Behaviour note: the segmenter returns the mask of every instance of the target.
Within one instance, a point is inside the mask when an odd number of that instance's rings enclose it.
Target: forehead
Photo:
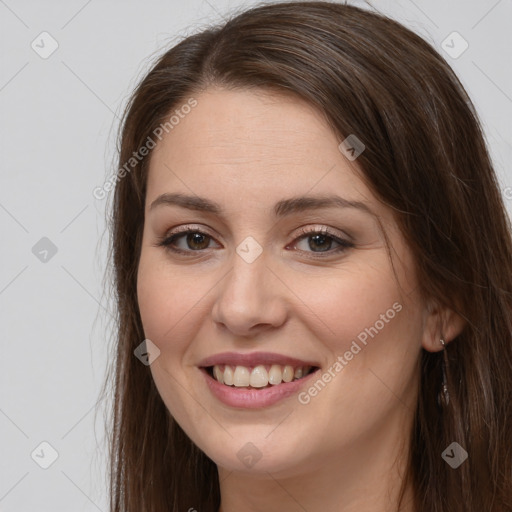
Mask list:
[[[306,102],[294,97],[252,90],[233,90],[212,89],[193,97],[198,104],[181,118],[157,145],[152,154],[148,182],[148,202],[159,194],[174,191],[211,197],[218,202],[247,205],[254,202],[273,204],[282,198],[310,193],[321,194],[336,193],[353,200],[372,200],[373,196],[358,176],[357,164],[348,160],[338,149],[340,139],[330,128],[320,112]]]

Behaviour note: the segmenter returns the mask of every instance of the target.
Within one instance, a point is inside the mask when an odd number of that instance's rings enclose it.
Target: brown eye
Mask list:
[[[190,233],[186,235],[186,242],[187,246],[191,249],[195,249],[199,250],[207,248],[209,244],[210,238],[209,236],[198,232],[196,233]]]
[[[297,240],[293,246],[303,252],[317,254],[321,257],[321,253],[326,253],[326,256],[341,252],[355,246],[350,242],[332,234],[328,231],[323,229],[324,230],[318,230],[302,231],[301,236]],[[336,246],[333,248],[333,243]]]
[[[166,237],[157,244],[158,246],[162,246],[171,251],[179,253],[185,253],[198,252],[209,248],[213,238],[207,234],[197,230],[187,229],[189,230],[182,230],[181,232],[172,234]]]
[[[321,253],[330,249],[333,241],[332,237],[321,234],[317,234],[308,237],[309,239],[309,248],[313,250],[319,248]]]

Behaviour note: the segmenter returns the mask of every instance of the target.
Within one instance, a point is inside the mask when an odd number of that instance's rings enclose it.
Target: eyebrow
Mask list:
[[[336,195],[317,195],[313,196],[300,196],[278,201],[274,206],[274,215],[277,217],[284,217],[292,214],[309,210],[328,208],[355,208],[369,214],[374,215],[370,209],[365,203],[358,201],[352,201]],[[208,199],[194,195],[187,195],[179,193],[164,193],[156,198],[152,203],[149,209],[151,211],[159,206],[177,206],[195,211],[201,211],[215,214],[221,216],[224,212],[223,208],[217,203]]]

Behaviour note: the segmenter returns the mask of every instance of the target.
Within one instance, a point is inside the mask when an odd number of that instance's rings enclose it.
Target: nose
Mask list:
[[[218,294],[212,309],[212,317],[215,323],[222,326],[238,337],[252,337],[259,333],[269,329],[278,327],[286,321],[287,314],[286,287],[276,274],[267,264],[264,252],[255,261],[248,263],[237,254],[234,255],[233,267],[221,281],[218,286]]]

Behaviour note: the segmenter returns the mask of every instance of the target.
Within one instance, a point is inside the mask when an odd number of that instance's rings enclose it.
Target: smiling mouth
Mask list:
[[[215,365],[204,368],[210,377],[220,383],[226,386],[231,387],[253,389],[264,389],[302,379],[319,369],[318,367],[312,366],[302,366],[280,365],[272,364],[274,365],[259,365],[254,367],[226,365]]]

